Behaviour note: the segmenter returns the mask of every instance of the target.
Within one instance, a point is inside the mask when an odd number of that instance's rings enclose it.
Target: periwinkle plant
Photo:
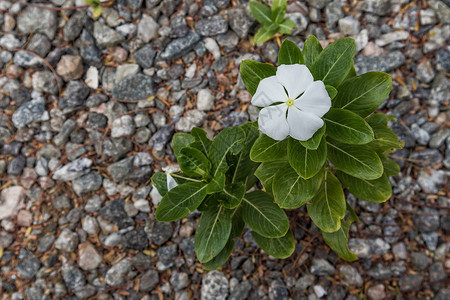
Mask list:
[[[156,211],[157,220],[166,222],[178,220],[197,210],[202,212],[195,237],[195,253],[207,270],[220,266],[228,259],[234,246],[234,238],[241,236],[245,225],[249,227],[255,240],[266,253],[278,258],[288,258],[295,250],[295,241],[284,209],[294,209],[306,205],[309,216],[321,231],[325,241],[343,260],[355,260],[356,256],[348,249],[348,231],[352,222],[358,221],[358,217],[346,200],[343,187],[361,200],[379,203],[387,201],[391,196],[392,190],[388,177],[398,174],[399,166],[386,155],[403,146],[388,125],[391,116],[374,112],[389,95],[392,84],[390,75],[380,72],[370,72],[357,76],[354,68],[355,42],[350,38],[342,38],[323,49],[315,36],[309,36],[302,51],[291,41],[285,39],[279,51],[277,68],[269,64],[248,60],[242,62],[240,70],[244,85],[253,96],[252,103],[261,108],[258,122],[248,122],[241,126],[224,129],[212,140],[208,139],[205,131],[195,127],[190,134],[178,133],[173,137],[172,146],[181,171],[174,173],[156,173],[151,179],[163,198]]]

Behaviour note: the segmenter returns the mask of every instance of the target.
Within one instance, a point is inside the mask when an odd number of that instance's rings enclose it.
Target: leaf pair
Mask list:
[[[286,12],[287,6],[286,0],[273,0],[271,8],[261,3],[255,1],[251,1],[249,5],[250,6],[250,10],[253,16],[259,23],[263,25],[258,31],[255,36],[254,39],[256,43],[262,43],[270,39],[278,33],[285,34],[289,34],[296,25],[292,20],[284,18]]]

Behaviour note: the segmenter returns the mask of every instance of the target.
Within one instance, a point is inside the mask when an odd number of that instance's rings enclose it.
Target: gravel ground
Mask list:
[[[316,0],[290,1],[287,16],[298,24],[289,39],[301,46],[308,35],[315,34],[323,45],[344,36],[356,38],[358,54],[354,62],[359,73],[375,70],[389,72],[395,81],[392,93],[380,109],[398,117],[391,125],[406,146],[392,155],[402,167],[401,175],[391,178],[394,194],[388,202],[380,205],[360,201],[349,194],[348,199],[359,213],[361,222],[351,226],[350,248],[361,258],[353,264],[340,260],[324,243],[317,228],[312,225],[303,208],[288,212],[297,242],[295,254],[287,260],[275,259],[261,252],[248,232],[238,239],[231,259],[219,270],[206,272],[195,258],[193,236],[198,215],[194,213],[178,223],[155,223],[154,212],[160,198],[150,182],[151,175],[175,160],[169,144],[173,134],[197,126],[205,128],[211,136],[223,128],[256,119],[257,113],[239,77],[239,64],[244,58],[276,63],[280,38],[256,46],[251,39],[258,27],[250,15],[247,0],[118,0],[103,8],[102,17],[96,20],[81,0],[28,1],[36,5],[7,0],[0,0],[0,283],[1,299],[307,299],[450,299],[448,275],[450,271],[450,197],[450,118],[449,101],[450,45],[450,1],[365,0],[343,1]]]

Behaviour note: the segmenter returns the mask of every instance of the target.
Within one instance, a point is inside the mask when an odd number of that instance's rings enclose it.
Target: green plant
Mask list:
[[[233,239],[241,235],[246,223],[251,230],[254,239],[266,253],[278,258],[287,258],[294,252],[295,241],[284,209],[295,209],[305,205],[312,220],[321,230],[324,240],[341,258],[351,261],[357,258],[348,248],[348,232],[352,222],[358,221],[358,217],[346,200],[342,185],[357,197],[366,201],[379,203],[389,200],[392,188],[387,177],[399,173],[399,166],[385,155],[403,146],[387,124],[392,117],[381,113],[373,113],[388,96],[392,85],[390,75],[380,72],[371,72],[357,76],[353,64],[355,44],[352,38],[339,39],[323,50],[316,38],[311,35],[306,41],[302,52],[292,41],[284,40],[278,58],[278,69],[271,65],[249,60],[242,62],[240,72],[245,85],[253,96],[252,103],[261,107],[258,123],[252,122],[223,130],[213,140],[209,140],[203,130],[195,127],[191,133],[177,133],[173,138],[172,147],[181,169],[179,173],[156,173],[151,179],[163,198],[156,211],[158,221],[174,221],[185,217],[196,209],[202,212],[195,238],[195,251],[200,262],[206,263],[205,268],[212,269],[222,265],[229,257],[234,245]],[[168,180],[179,185],[169,189]],[[263,184],[263,190],[255,189],[259,183]],[[299,116],[309,120],[305,124]],[[297,117],[289,119],[291,114]]]
[[[255,36],[254,39],[256,43],[262,43],[270,39],[275,36],[278,32],[282,34],[289,34],[296,25],[292,20],[285,18],[284,19],[287,7],[287,3],[286,0],[273,0],[271,8],[259,2],[253,1],[249,2],[250,10],[253,16],[259,23],[263,25],[258,31]]]
[[[83,0],[84,2],[92,7],[93,15],[93,16],[95,19],[101,16],[102,8],[100,0]]]

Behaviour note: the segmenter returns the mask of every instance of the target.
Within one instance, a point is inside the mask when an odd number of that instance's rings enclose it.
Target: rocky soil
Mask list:
[[[257,46],[251,40],[258,27],[250,14],[247,0],[109,0],[98,20],[82,0],[0,1],[0,299],[9,299],[299,299],[450,299],[448,275],[450,271],[450,191],[450,118],[449,101],[450,45],[450,1],[365,0],[345,1],[316,0],[290,1],[287,16],[298,25],[291,35],[277,38]],[[342,36],[355,37],[358,53],[354,63],[358,73],[374,70],[390,72],[394,82],[392,93],[380,109],[398,117],[391,125],[406,146],[392,155],[402,167],[402,173],[392,179],[394,196],[382,205],[359,201],[349,194],[348,199],[359,213],[361,222],[351,226],[350,247],[360,259],[351,263],[340,260],[324,243],[317,228],[312,225],[303,208],[289,213],[297,242],[295,254],[287,260],[275,259],[261,252],[248,232],[238,239],[231,259],[219,270],[208,272],[195,260],[193,235],[196,228],[197,213],[175,223],[156,223],[153,215],[160,197],[149,181],[153,173],[175,161],[169,142],[174,133],[201,126],[212,136],[221,129],[256,119],[258,110],[250,104],[251,97],[239,77],[239,66],[244,58],[275,64],[281,40],[288,38],[301,46],[309,34],[315,34],[324,46]]]

